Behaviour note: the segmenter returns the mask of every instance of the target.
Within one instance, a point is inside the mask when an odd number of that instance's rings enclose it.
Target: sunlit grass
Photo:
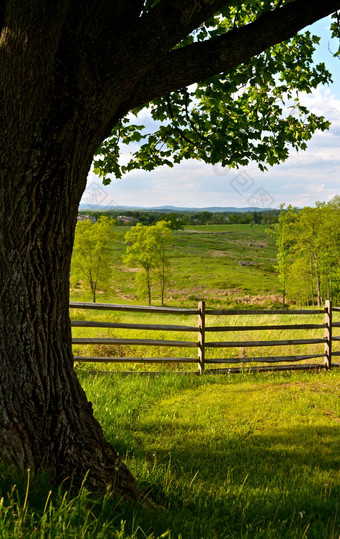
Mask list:
[[[107,388],[104,399],[100,396],[93,403],[100,418],[106,417],[103,424],[107,438],[119,447],[144,489],[152,494],[168,511],[166,523],[181,532],[184,537],[216,537],[265,535],[299,537],[308,529],[308,537],[330,537],[338,524],[337,507],[340,490],[340,463],[338,451],[340,440],[340,377],[338,372],[317,374],[253,375],[197,378],[168,376],[157,379],[124,379],[113,377],[111,390],[102,378],[84,379],[83,384],[93,396],[102,394],[102,389]],[[113,410],[119,408],[121,415],[107,415],[106,409]],[[128,399],[120,399],[119,394],[124,386]]]

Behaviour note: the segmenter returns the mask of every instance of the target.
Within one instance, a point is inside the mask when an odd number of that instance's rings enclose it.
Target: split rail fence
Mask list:
[[[281,310],[263,310],[207,309],[204,301],[200,301],[197,309],[138,306],[71,302],[70,309],[91,309],[103,311],[123,311],[131,313],[148,313],[182,315],[198,315],[198,322],[196,326],[160,324],[139,324],[75,320],[71,321],[72,327],[101,328],[179,332],[187,333],[196,335],[195,340],[176,340],[133,338],[105,338],[101,337],[77,338],[71,339],[74,345],[131,345],[160,346],[197,349],[197,357],[106,357],[74,356],[74,360],[78,362],[135,363],[197,363],[199,374],[215,372],[219,373],[240,372],[246,369],[259,371],[327,369],[340,366],[332,358],[340,356],[340,351],[331,350],[333,343],[340,340],[340,336],[333,335],[333,328],[340,328],[340,322],[333,322],[332,312],[340,311],[340,307],[333,307],[330,301],[326,301],[325,306],[317,309]],[[208,326],[206,322],[208,314],[220,317],[228,317],[232,315],[247,316],[259,315],[263,316],[290,315],[323,315],[323,322],[316,324],[307,323],[297,324],[276,324],[251,326],[247,325],[240,325]],[[298,355],[256,357],[241,357],[207,358],[206,353],[208,349],[218,349],[240,348],[244,350],[253,347],[270,347],[296,345],[314,345],[323,344],[323,352]],[[209,341],[209,334],[219,332],[227,333],[248,331],[267,330],[273,331],[282,330],[311,330],[316,331],[323,330],[323,337],[300,339],[248,341],[240,340]],[[226,364],[226,368],[205,369],[207,365],[220,366]],[[307,360],[317,360],[316,363],[301,363]],[[257,366],[250,366],[255,362]]]

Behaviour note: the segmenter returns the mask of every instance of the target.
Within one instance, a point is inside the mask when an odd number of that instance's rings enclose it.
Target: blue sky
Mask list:
[[[160,167],[153,172],[133,171],[120,180],[113,179],[109,186],[102,186],[101,181],[92,171],[89,175],[87,186],[82,201],[100,205],[127,206],[145,206],[149,207],[167,205],[193,207],[221,206],[278,208],[282,202],[300,207],[313,204],[317,201],[328,201],[340,192],[340,59],[333,58],[330,50],[337,50],[337,43],[330,42],[329,19],[323,19],[310,27],[314,34],[321,36],[321,44],[315,56],[315,62],[324,62],[333,76],[333,84],[327,87],[321,87],[311,94],[304,96],[303,103],[313,112],[324,115],[333,124],[328,132],[317,132],[308,145],[308,149],[303,152],[292,151],[291,155],[285,163],[273,167],[264,173],[259,171],[255,163],[241,169],[227,171],[220,167],[208,165],[192,160],[185,161],[171,169],[167,167]]]

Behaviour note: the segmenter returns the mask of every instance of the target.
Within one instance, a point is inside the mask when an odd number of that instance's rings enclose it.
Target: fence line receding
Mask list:
[[[340,328],[340,322],[333,322],[332,312],[340,312],[340,307],[332,307],[331,301],[326,301],[324,308],[312,309],[298,309],[286,310],[280,309],[258,310],[206,309],[205,301],[200,301],[197,309],[105,304],[71,302],[69,308],[74,309],[124,312],[190,316],[197,315],[197,325],[127,323],[73,320],[72,327],[117,329],[191,333],[196,335],[195,340],[173,340],[167,339],[91,337],[71,339],[74,345],[127,345],[160,346],[197,349],[197,357],[122,357],[74,356],[76,362],[109,363],[163,363],[197,363],[199,375],[204,372],[238,372],[245,369],[263,371],[275,370],[328,369],[340,366],[332,361],[332,357],[340,357],[340,351],[331,350],[333,343],[340,340],[340,336],[333,335],[333,328]],[[307,315],[311,316],[324,314],[323,323],[280,324],[258,325],[207,325],[209,316],[218,317],[260,315]],[[212,333],[259,331],[287,331],[292,330],[319,331],[323,330],[323,335],[314,338],[266,340],[232,340],[210,341],[206,338]],[[257,347],[298,346],[319,345],[323,343],[323,352],[291,355],[251,357],[245,357],[245,349]],[[207,357],[207,350],[241,348],[243,352],[242,357],[233,357],[211,358]],[[205,369],[208,364],[217,366],[232,365],[225,368]],[[324,360],[313,363],[300,363],[308,360],[317,360]],[[250,366],[254,363],[263,363],[267,365]]]

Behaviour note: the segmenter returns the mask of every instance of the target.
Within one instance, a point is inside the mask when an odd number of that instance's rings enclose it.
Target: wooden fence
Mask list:
[[[175,340],[135,338],[72,338],[73,344],[90,345],[131,345],[162,346],[184,348],[196,348],[198,353],[196,358],[190,357],[106,357],[74,356],[76,362],[138,363],[198,363],[198,374],[205,372],[239,372],[245,369],[262,371],[281,370],[292,370],[329,369],[333,367],[340,367],[340,363],[334,363],[333,357],[340,356],[340,351],[332,351],[332,344],[340,340],[340,336],[333,336],[333,328],[340,328],[340,322],[333,322],[332,313],[340,310],[340,308],[332,306],[330,301],[326,301],[325,306],[317,309],[281,310],[260,310],[206,309],[205,302],[200,300],[197,309],[174,308],[106,304],[78,303],[74,302],[70,303],[70,309],[88,309],[132,312],[137,313],[148,313],[182,315],[198,315],[198,321],[196,326],[182,325],[138,324],[90,321],[71,321],[73,327],[101,328],[182,332],[196,335],[195,340]],[[313,345],[323,343],[323,353],[297,355],[254,357],[230,357],[211,359],[206,358],[206,351],[213,348],[226,349],[233,348],[270,347],[296,345]],[[276,324],[251,326],[243,325],[207,326],[206,321],[209,315],[228,317],[232,315],[248,316],[253,315],[273,315],[323,315],[323,323],[313,324]],[[241,332],[254,330],[268,330],[272,331],[281,330],[323,330],[323,336],[315,338],[278,340],[245,341],[247,340],[210,342],[208,338],[210,332]],[[228,368],[206,369],[207,364],[214,365],[228,365]],[[301,362],[314,359],[319,362],[306,364]],[[259,366],[251,366],[253,362],[266,364]],[[235,364],[240,366],[236,367],[230,366]]]

